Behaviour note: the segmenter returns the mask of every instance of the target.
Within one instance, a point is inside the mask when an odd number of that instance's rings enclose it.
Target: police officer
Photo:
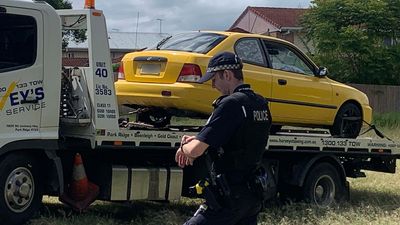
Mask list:
[[[266,100],[261,96],[253,92],[249,85],[243,83],[242,63],[238,56],[229,52],[223,52],[212,57],[208,65],[207,72],[198,82],[202,83],[212,79],[212,87],[217,89],[223,95],[213,102],[214,110],[204,127],[196,136],[188,136],[184,135],[181,141],[181,147],[177,150],[175,159],[180,167],[191,166],[196,158],[205,154],[210,156],[212,165],[209,172],[224,177],[229,187],[229,199],[222,197],[220,192],[215,191],[214,195],[221,207],[212,207],[207,198],[205,204],[201,205],[193,217],[185,223],[185,225],[204,224],[226,225],[235,224],[257,224],[257,218],[262,206],[262,200],[249,188],[248,181],[254,171],[261,165],[262,155],[265,149],[271,124],[271,117]]]

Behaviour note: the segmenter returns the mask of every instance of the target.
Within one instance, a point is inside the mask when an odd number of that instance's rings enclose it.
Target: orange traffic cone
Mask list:
[[[89,190],[88,188],[88,184],[89,182],[87,178],[82,159],[79,153],[75,155],[75,156],[72,175],[72,181],[69,188],[69,194],[71,198],[77,201],[80,201],[84,199],[87,195]]]
[[[81,212],[87,208],[92,202],[96,200],[96,198],[99,193],[99,187],[88,180],[83,164],[82,156],[78,153],[75,155],[72,176],[72,180],[68,187],[68,188],[64,194],[59,197],[60,201],[72,207],[75,211]]]

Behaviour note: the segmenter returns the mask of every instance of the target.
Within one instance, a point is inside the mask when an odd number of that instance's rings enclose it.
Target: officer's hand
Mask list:
[[[195,139],[195,136],[193,136],[183,135],[181,141],[181,145],[187,144],[188,143],[194,139]]]
[[[182,148],[179,148],[176,153],[175,157],[175,161],[177,162],[179,167],[184,168],[186,165],[185,160],[186,162],[186,157],[182,150],[180,149]]]
[[[176,153],[175,157],[175,161],[177,162],[179,167],[184,168],[184,167],[189,165],[193,165],[194,158],[189,157],[184,154],[181,148],[179,148]]]

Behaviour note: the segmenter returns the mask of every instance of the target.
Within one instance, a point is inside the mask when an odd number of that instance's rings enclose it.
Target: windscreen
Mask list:
[[[224,35],[214,33],[194,32],[192,33],[184,33],[171,36],[165,39],[159,43],[155,49],[160,50],[166,50],[183,51],[199,53],[205,54],[209,51],[227,37]]]

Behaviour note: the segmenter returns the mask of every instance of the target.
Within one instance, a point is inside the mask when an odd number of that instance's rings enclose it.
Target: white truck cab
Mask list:
[[[60,92],[59,86],[60,82],[59,76],[61,69],[61,51],[54,51],[61,48],[61,41],[60,18],[51,6],[43,2],[33,3],[7,0],[3,0],[0,4],[0,124],[0,147],[16,141],[22,141],[26,142],[44,139],[49,141],[58,139],[59,116],[55,112],[59,111],[58,99]]]

